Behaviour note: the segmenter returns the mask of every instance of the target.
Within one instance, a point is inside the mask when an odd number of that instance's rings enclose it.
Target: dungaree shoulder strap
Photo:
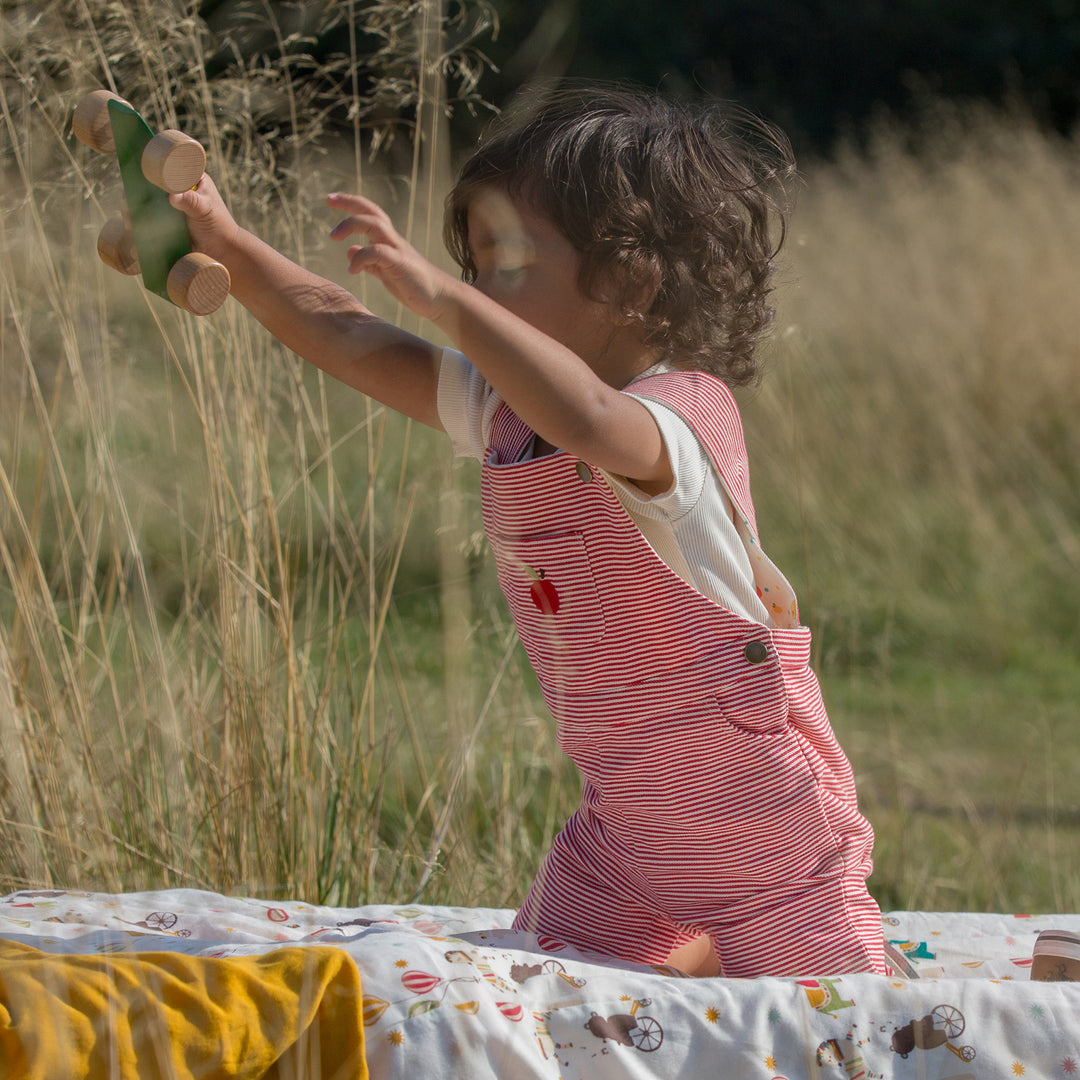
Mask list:
[[[517,462],[533,439],[535,434],[513,411],[505,401],[495,412],[488,438],[488,455],[494,454],[496,463],[501,464],[511,464]]]
[[[686,421],[704,445],[736,508],[743,518],[756,542],[758,538],[755,514],[749,486],[749,467],[741,420],[736,403],[728,387],[719,379],[705,372],[691,371],[675,371],[650,376],[636,381],[626,388],[626,392],[656,400],[672,409]]]
[[[656,400],[672,409],[686,421],[705,447],[735,506],[756,542],[758,538],[755,514],[749,484],[749,468],[741,421],[736,403],[730,391],[722,381],[707,373],[692,370],[663,373],[637,380],[625,389],[629,392]],[[497,463],[506,464],[518,461],[535,435],[504,401],[495,414],[489,436],[489,453],[495,453]]]

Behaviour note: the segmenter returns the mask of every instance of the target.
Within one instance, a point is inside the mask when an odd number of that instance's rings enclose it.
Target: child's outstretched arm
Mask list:
[[[193,245],[227,266],[231,277],[230,293],[287,347],[331,375],[392,408],[433,427],[441,428],[436,406],[440,348],[374,316],[350,292],[298,266],[235,222],[209,176],[204,175],[195,189],[171,197],[172,204],[186,214]]]
[[[380,279],[390,293],[414,312],[441,328],[518,414],[542,439],[611,473],[630,478],[646,490],[656,492],[668,489],[673,477],[662,438],[651,414],[640,402],[619,390],[635,374],[649,365],[644,349],[635,371],[621,379],[612,372],[597,371],[580,356],[479,290],[429,263],[396,232],[387,213],[362,196],[331,194],[329,204],[350,214],[330,234],[338,239],[361,233],[369,242],[348,249],[351,273],[369,272]]]

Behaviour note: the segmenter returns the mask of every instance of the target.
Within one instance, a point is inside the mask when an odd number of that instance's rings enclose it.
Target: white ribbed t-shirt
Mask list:
[[[662,435],[675,479],[669,491],[652,497],[623,478],[604,473],[617,498],[660,558],[676,575],[727,609],[751,621],[771,626],[775,623],[758,595],[751,560],[736,525],[731,501],[701,442],[682,418],[664,404],[642,396],[632,395],[650,410]],[[438,393],[438,413],[456,454],[483,460],[490,441],[491,424],[503,401],[461,352],[448,348],[442,354]],[[641,378],[671,369],[659,364],[642,374]]]

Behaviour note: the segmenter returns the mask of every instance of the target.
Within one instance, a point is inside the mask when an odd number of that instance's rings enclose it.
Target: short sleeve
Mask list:
[[[661,434],[675,480],[670,489],[660,495],[650,496],[624,478],[613,476],[607,477],[623,505],[634,510],[635,514],[678,521],[698,505],[711,468],[707,453],[691,428],[682,417],[656,400],[635,395],[630,395],[647,408],[653,417]]]
[[[753,622],[774,625],[774,620],[759,594],[750,555],[736,525],[732,503],[706,449],[686,420],[659,400],[635,396],[653,415],[665,444],[674,476],[672,488],[657,496],[650,496],[623,478],[606,476],[615,494],[648,543],[672,571],[695,588],[737,614]]]
[[[443,352],[440,363],[437,404],[440,421],[450,439],[455,454],[482,460],[489,442],[492,421],[503,400],[461,352],[447,347]]]

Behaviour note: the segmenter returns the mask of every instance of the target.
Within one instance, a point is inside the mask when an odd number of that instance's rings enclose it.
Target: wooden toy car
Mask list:
[[[230,289],[228,269],[205,254],[192,251],[185,216],[169,204],[168,194],[186,191],[197,184],[205,169],[205,151],[199,142],[179,131],[167,130],[155,135],[141,115],[119,96],[103,89],[90,93],[79,102],[73,117],[73,131],[78,140],[98,152],[117,154],[125,195],[125,208],[106,223],[98,236],[97,251],[106,264],[126,275],[142,274],[145,287],[195,315],[209,314],[222,305]]]

